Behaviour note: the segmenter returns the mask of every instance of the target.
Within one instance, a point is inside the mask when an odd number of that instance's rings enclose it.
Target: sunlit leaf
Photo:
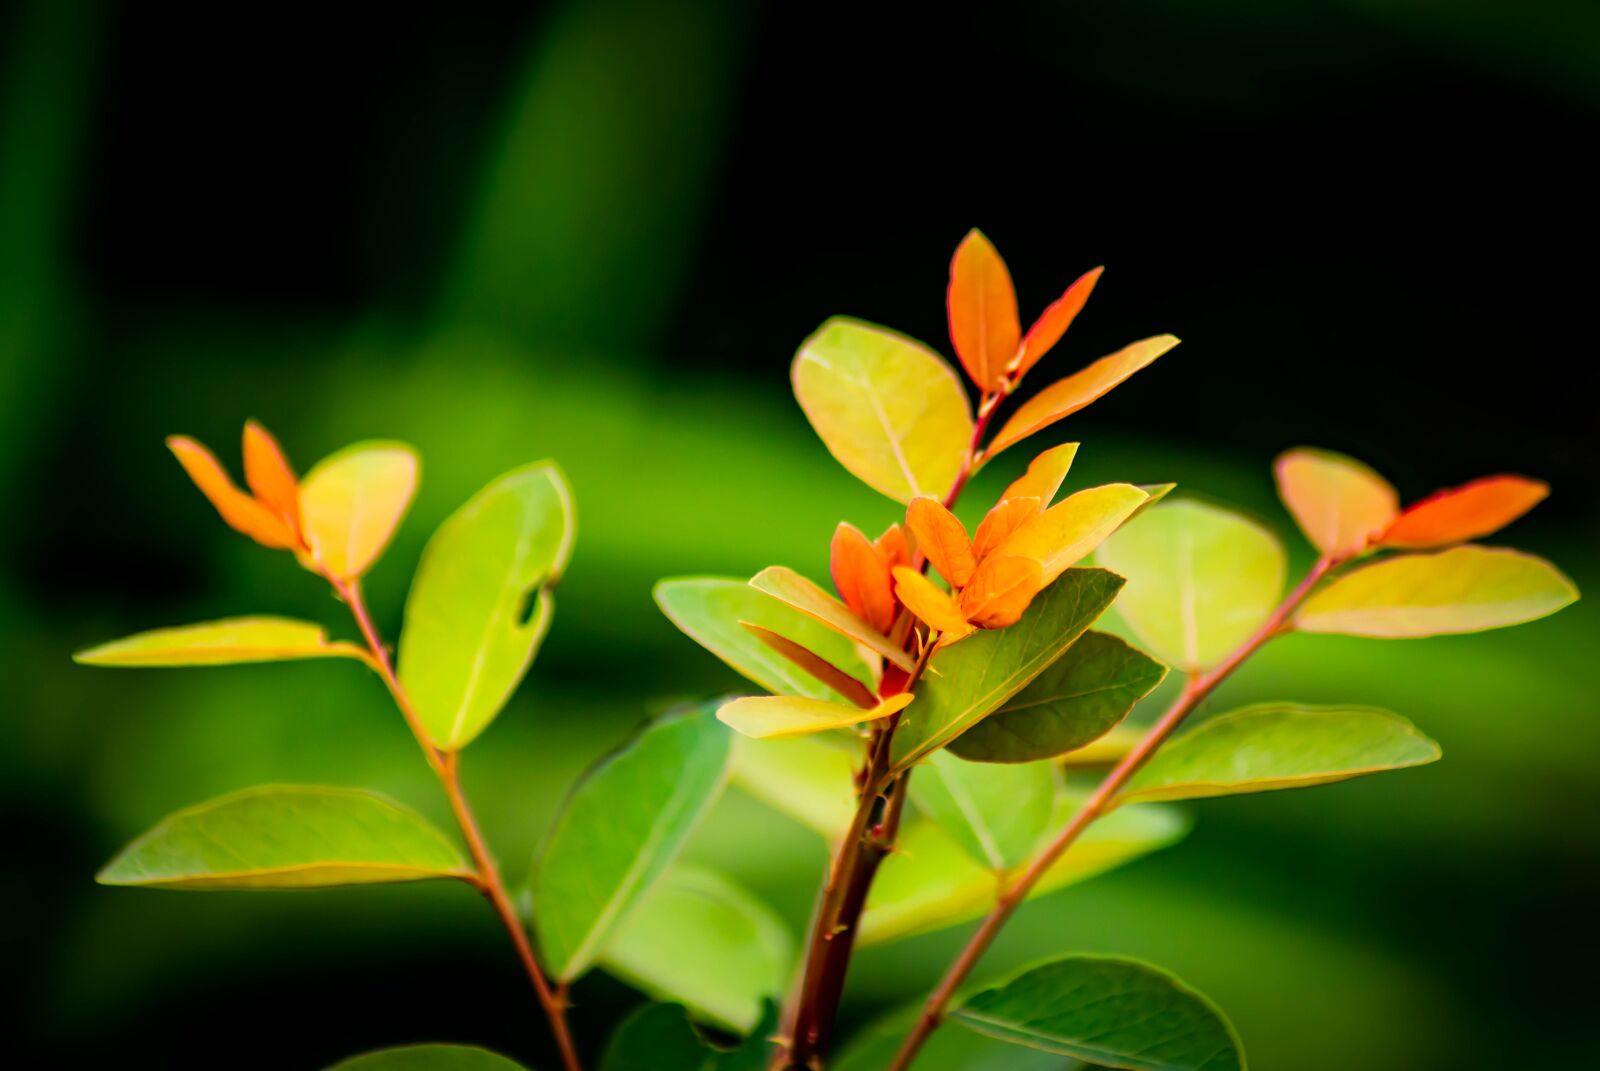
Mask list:
[[[1548,495],[1548,485],[1540,481],[1508,475],[1484,478],[1456,488],[1441,491],[1408,507],[1383,534],[1382,543],[1387,546],[1402,548],[1428,548],[1466,541],[1491,534],[1520,517]]]
[[[235,664],[326,657],[349,657],[364,661],[367,657],[362,647],[343,641],[330,641],[321,625],[279,617],[252,616],[146,631],[80,651],[73,656],[77,663],[102,666],[149,667]]]
[[[1021,527],[1038,517],[1044,512],[1044,506],[1040,498],[1029,497],[1007,497],[995,505],[985,516],[973,536],[973,556],[981,561],[991,557],[1001,544]]]
[[[1129,580],[1116,608],[1146,647],[1161,661],[1185,671],[1203,670],[1220,662],[1263,623],[1281,598],[1285,567],[1284,548],[1270,531],[1236,512],[1184,499],[1152,507],[1104,542],[1097,553],[1097,562]]]
[[[1298,448],[1281,454],[1274,465],[1279,494],[1310,542],[1325,555],[1347,556],[1361,551],[1392,522],[1398,511],[1398,497],[1393,487],[1367,465],[1341,454],[1313,448]]]
[[[926,625],[942,634],[947,641],[959,639],[971,631],[965,615],[952,597],[917,570],[906,567],[897,567],[895,571],[896,595],[909,611]]]
[[[311,469],[300,486],[300,515],[310,559],[325,572],[338,579],[349,580],[360,576],[378,559],[409,508],[417,486],[419,463],[415,451],[405,444],[371,442],[354,444],[324,459]]]
[[[1079,443],[1065,443],[1042,451],[1029,465],[1025,473],[1010,484],[1002,495],[1002,499],[1037,497],[1043,507],[1049,507],[1070,469],[1079,448]]]
[[[918,702],[902,716],[894,736],[894,763],[901,767],[914,763],[950,742],[1020,691],[1077,640],[1113,601],[1123,584],[1122,578],[1100,569],[1073,569],[1036,596],[1020,621],[1006,629],[979,632],[933,655],[928,672],[917,687]]]
[[[1300,631],[1400,638],[1471,632],[1524,623],[1553,613],[1578,599],[1576,587],[1551,564],[1538,557],[1513,550],[1466,545],[1438,553],[1402,555],[1363,566],[1335,578],[1308,600],[1293,621]]]
[[[545,966],[554,977],[567,982],[586,971],[605,950],[608,942],[677,854],[694,826],[720,792],[729,755],[730,737],[707,709],[667,717],[648,726],[622,750],[606,758],[589,771],[568,796],[539,855],[532,879],[535,928]]]
[[[877,721],[903,709],[914,699],[910,693],[902,693],[880,702],[870,709],[824,700],[787,696],[740,697],[724,703],[717,710],[717,718],[740,734],[759,739],[803,735]]]
[[[356,790],[314,786],[262,786],[237,792],[175,812],[129,845],[96,876],[101,884],[196,889],[295,889],[466,876],[467,868],[454,844],[414,812],[380,796]]]
[[[1213,718],[1166,744],[1137,772],[1117,798],[1119,802],[1187,799],[1305,787],[1347,779],[1365,774],[1426,764],[1440,758],[1440,747],[1400,716],[1374,708],[1339,706],[1315,707],[1267,702]]]
[[[852,818],[856,793],[854,774],[859,760],[860,743],[853,750],[838,740],[822,735],[759,740],[740,735],[733,740],[732,781],[738,788],[834,842],[842,838]]]
[[[599,964],[657,999],[680,1001],[697,1017],[722,1028],[745,1034],[757,1025],[767,1000],[778,997],[788,978],[794,951],[793,935],[770,907],[722,874],[680,864],[665,875],[617,930]]]
[[[1005,449],[1085,407],[1177,345],[1179,340],[1171,335],[1159,335],[1132,344],[1091,364],[1077,372],[1048,386],[1019,407],[1003,426],[985,452],[986,461]]]
[[[1092,552],[1148,500],[1147,492],[1130,484],[1118,483],[1088,489],[1075,493],[1019,528],[993,552],[993,556],[1004,555],[1031,558],[1041,563],[1044,583],[1048,583]]]
[[[911,801],[963,847],[972,859],[999,873],[1026,861],[1053,814],[1058,774],[1049,763],[1035,763],[1007,768],[964,761],[943,750],[932,754],[910,781]]]
[[[1047,308],[1024,335],[1016,361],[1015,376],[1019,378],[1026,374],[1059,340],[1084,306],[1103,272],[1103,268],[1097,266],[1075,280],[1061,296]]]
[[[890,565],[883,552],[854,527],[846,523],[839,523],[830,546],[830,571],[836,588],[847,607],[876,631],[884,634],[891,628],[896,610],[890,575]]]
[[[937,500],[927,497],[917,497],[908,505],[907,524],[919,547],[942,577],[955,587],[964,587],[971,578],[976,565],[972,543],[962,523]]]
[[[803,344],[792,366],[795,394],[812,425],[835,458],[863,482],[902,504],[922,494],[943,497],[958,475],[972,432],[972,420],[964,391],[955,373],[941,358],[921,344],[883,328],[844,318],[831,319]]]
[[[451,750],[465,746],[492,721],[521,681],[548,627],[555,606],[548,586],[558,579],[570,556],[575,532],[571,492],[563,475],[552,462],[540,462],[511,471],[492,482],[444,521],[426,546],[407,602],[399,658],[399,677],[434,745]]]
[[[913,661],[903,650],[850,611],[848,607],[813,582],[786,567],[774,566],[763,570],[749,581],[752,587],[776,598],[848,638],[862,644],[904,669],[912,669]]]
[[[754,635],[765,645],[832,690],[862,708],[870,708],[876,705],[877,699],[873,692],[858,680],[801,645],[767,628],[747,622],[740,622],[741,626]]]
[[[1134,1071],[1243,1071],[1245,1063],[1241,1042],[1230,1023],[1211,1001],[1164,971],[1133,960],[1073,954],[1026,969],[1003,983],[972,995],[950,1014],[955,1022],[984,1035],[1103,1066]]]
[[[1016,623],[1047,580],[1040,562],[1031,558],[995,553],[986,558],[974,573],[971,582],[961,593],[960,606],[967,619],[981,628],[992,629],[1004,628]]]
[[[263,427],[254,421],[247,421],[243,435],[243,459],[247,486],[259,502],[282,520],[291,531],[300,531],[299,488],[296,477],[279,444]]]
[[[285,549],[298,545],[298,536],[283,519],[253,497],[238,489],[213,454],[198,442],[186,436],[170,436],[165,442],[192,480],[229,526],[269,548]]]
[[[662,610],[682,631],[742,675],[774,693],[825,699],[849,699],[805,672],[744,627],[745,622],[772,631],[806,648],[867,686],[872,683],[872,674],[853,642],[775,598],[751,587],[747,581],[728,578],[693,577],[662,580],[655,586],[655,600]]]
[[[422,1044],[387,1049],[352,1057],[333,1066],[326,1071],[524,1071],[523,1065],[484,1049],[468,1046],[444,1044]]]
[[[974,229],[967,234],[952,257],[947,295],[947,306],[950,335],[957,354],[974,383],[985,392],[997,389],[1018,352],[1021,332],[1014,289],[1008,270],[996,249],[982,233]]]
[[[971,761],[990,763],[1026,763],[1076,751],[1108,733],[1166,675],[1166,668],[1115,636],[1090,630],[1028,685],[995,711],[950,743],[949,750]]]

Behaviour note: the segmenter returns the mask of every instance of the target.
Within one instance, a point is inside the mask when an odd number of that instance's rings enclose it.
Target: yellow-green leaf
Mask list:
[[[945,750],[932,754],[910,781],[911,801],[956,840],[973,860],[999,873],[1026,861],[1053,814],[1059,773],[1048,761],[1001,767],[965,761]]]
[[[416,490],[419,464],[415,450],[406,444],[391,442],[361,442],[339,451],[315,465],[300,485],[300,520],[310,559],[323,571],[340,580],[352,580],[362,575],[377,560],[408,510]]]
[[[1118,803],[1188,799],[1306,787],[1433,762],[1441,756],[1439,746],[1400,716],[1375,708],[1344,706],[1315,707],[1281,703],[1253,705],[1209,720],[1166,744],[1136,773],[1116,799]]]
[[[831,701],[789,696],[762,696],[737,698],[723,704],[717,710],[717,718],[740,734],[759,739],[803,735],[875,721],[889,716],[905,708],[912,700],[912,694],[902,693],[881,702],[871,709]]]
[[[834,842],[843,837],[853,815],[856,792],[854,777],[861,747],[858,741],[853,749],[828,736],[818,735],[760,740],[742,735],[734,736],[731,776],[736,787]]]
[[[1378,561],[1338,576],[1310,598],[1295,617],[1295,627],[1306,632],[1337,633],[1385,638],[1404,638],[1479,631],[1523,623],[1552,614],[1579,598],[1574,584],[1549,563],[1536,556],[1513,550],[1466,545],[1434,554],[1409,554]]]
[[[449,750],[463,748],[494,719],[523,677],[549,625],[554,608],[549,586],[558,579],[570,556],[574,535],[572,493],[554,462],[538,462],[500,476],[441,524],[425,549],[407,602],[399,658],[399,677],[434,745]]]
[[[146,631],[80,651],[73,656],[76,662],[91,665],[129,667],[160,667],[234,664],[330,657],[347,657],[365,661],[367,656],[362,647],[343,641],[329,641],[323,627],[314,623],[269,616],[251,616]]]
[[[1284,551],[1276,536],[1257,523],[1233,511],[1190,500],[1178,500],[1151,507],[1104,542],[1097,553],[1098,563],[1128,578],[1116,609],[1157,659],[1191,673],[1215,666],[1258,628],[1272,612],[1281,597],[1285,568]]]
[[[468,876],[468,870],[454,844],[413,811],[370,792],[317,786],[264,786],[245,790],[178,811],[130,844],[96,876],[99,883],[190,889],[292,889]]]
[[[1371,468],[1339,453],[1311,448],[1297,448],[1281,455],[1274,466],[1280,496],[1309,540],[1325,555],[1344,556],[1363,551],[1371,538],[1381,534],[1398,514],[1398,496],[1394,488]]]
[[[859,643],[908,671],[913,668],[913,661],[907,653],[854,614],[843,602],[833,597],[818,585],[787,567],[773,566],[763,570],[750,580],[751,586],[776,598],[851,640]]]
[[[1145,504],[1150,496],[1146,491],[1133,485],[1118,483],[1078,491],[1012,532],[993,553],[993,557],[1016,556],[1039,561],[1043,571],[1042,582],[1047,584],[1092,552]]]
[[[922,494],[943,499],[958,474],[973,428],[967,399],[958,376],[942,358],[921,344],[885,328],[838,316],[828,321],[802,345],[792,365],[792,379],[797,400],[828,449],[851,473],[876,490],[903,504]]]

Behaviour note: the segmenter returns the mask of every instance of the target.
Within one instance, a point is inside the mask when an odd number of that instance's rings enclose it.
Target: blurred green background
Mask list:
[[[1084,442],[1074,482],[1168,480],[1257,512],[1294,541],[1269,482],[1272,455],[1302,441],[1355,453],[1387,473],[1408,497],[1492,471],[1525,471],[1554,483],[1552,500],[1506,535],[1600,590],[1590,333],[1596,229],[1589,155],[1600,131],[1600,10],[1564,0],[1344,0],[991,4],[937,16],[933,7],[620,0],[534,5],[459,3],[410,12],[21,0],[0,17],[0,531],[0,626],[11,688],[0,768],[10,1045],[26,1066],[317,1067],[363,1047],[421,1039],[475,1040],[549,1067],[544,1029],[492,918],[466,890],[396,887],[301,895],[196,895],[100,889],[91,874],[124,841],[176,807],[255,782],[322,781],[379,788],[445,820],[441,798],[377,683],[347,664],[131,674],[74,667],[70,650],[138,629],[255,610],[313,617],[350,631],[314,578],[223,528],[160,445],[168,432],[194,433],[233,462],[243,419],[267,422],[302,468],[345,441],[380,435],[415,442],[426,461],[414,515],[368,584],[376,614],[393,637],[411,568],[431,527],[488,478],[520,461],[556,456],[577,488],[581,535],[551,637],[513,706],[465,758],[466,778],[512,876],[520,876],[553,807],[578,771],[665,704],[735,683],[654,610],[649,585],[673,572],[747,573],[779,561],[819,575],[838,518],[876,531],[895,511],[831,462],[788,395],[787,362],[799,340],[833,312],[885,322],[942,347],[945,263],[966,227],[981,225],[1010,260],[1026,315],[1091,265],[1109,266],[1098,294],[1039,379],[1161,330],[1187,341],[1159,364],[1044,440]],[[1592,1066],[1594,906],[1600,887],[1600,725],[1591,672],[1600,624],[1592,601],[1517,631],[1406,643],[1291,637],[1248,666],[1212,709],[1263,698],[1381,703],[1412,717],[1445,746],[1444,763],[1366,782],[1208,804],[1180,846],[1028,906],[983,968],[990,975],[1048,949],[1127,951],[1172,968],[1230,1010],[1260,1071]],[[816,840],[734,792],[690,849],[729,868],[801,925],[823,860]],[[962,937],[960,929],[869,951],[853,976],[850,1025],[921,993]],[[576,1024],[587,1048],[637,995],[600,976],[578,986]],[[987,472],[967,501],[982,504],[1024,458]]]

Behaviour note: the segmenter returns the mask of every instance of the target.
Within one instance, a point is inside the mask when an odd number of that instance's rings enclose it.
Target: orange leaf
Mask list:
[[[1055,345],[1082,309],[1103,272],[1103,267],[1097,267],[1086,273],[1071,284],[1061,297],[1051,304],[1029,329],[1023,339],[1015,361],[1012,378],[1019,379]]]
[[[771,630],[746,621],[739,621],[740,625],[759,639],[768,647],[787,659],[822,683],[863,708],[869,709],[877,705],[877,698],[862,682],[798,643]]]
[[[887,564],[891,568],[897,565],[910,564],[912,557],[912,547],[905,531],[899,524],[892,524],[874,541],[874,546],[882,553]]]
[[[889,566],[882,552],[857,529],[841,521],[836,530],[830,548],[830,571],[837,591],[851,611],[878,631],[886,633],[892,625],[896,610]]]
[[[1443,490],[1414,504],[1401,513],[1383,534],[1382,543],[1387,546],[1411,548],[1430,547],[1465,541],[1489,534],[1514,521],[1547,496],[1548,484],[1519,476],[1503,475],[1483,478],[1452,489]]]
[[[1178,344],[1178,339],[1171,335],[1160,335],[1133,343],[1119,351],[1098,360],[1076,373],[1054,383],[1022,405],[999,432],[985,454],[985,459],[991,458],[1006,448],[1085,407]]]
[[[960,638],[973,630],[953,599],[918,571],[907,567],[899,567],[894,570],[897,595],[902,603],[917,617],[931,628],[943,634],[946,639]]]
[[[1001,497],[1002,499],[1035,497],[1040,500],[1041,507],[1048,507],[1058,491],[1074,460],[1079,444],[1067,443],[1043,451],[1030,464],[1025,474],[1012,483]]]
[[[1019,348],[1020,328],[1013,284],[1004,262],[988,239],[974,228],[963,240],[952,259],[947,297],[950,336],[957,354],[975,384],[985,392],[997,389]]]
[[[961,588],[968,582],[976,565],[971,542],[963,525],[948,509],[932,498],[918,496],[908,505],[907,523],[922,550],[938,571],[953,587]]]
[[[1016,530],[1040,515],[1044,511],[1041,499],[1033,497],[1007,497],[1000,502],[984,517],[973,538],[973,555],[980,564]]]
[[[261,425],[252,420],[246,422],[243,435],[243,456],[246,481],[258,501],[283,520],[290,530],[298,533],[300,529],[298,481],[278,443]]]
[[[983,628],[1003,628],[1017,622],[1043,584],[1043,569],[1039,561],[1027,558],[1008,556],[992,556],[977,569],[970,584],[962,592],[961,605],[966,617],[973,623]]]
[[[1076,492],[1021,527],[992,553],[998,555],[1028,558],[1042,563],[1045,585],[1093,551],[1150,498],[1148,492],[1128,484],[1110,484]]]
[[[235,486],[213,454],[193,439],[183,436],[170,436],[166,443],[187,473],[228,525],[266,546],[276,549],[287,549],[296,545],[296,536],[281,519]]]
[[[1307,537],[1323,554],[1344,557],[1365,550],[1370,539],[1382,533],[1398,513],[1398,496],[1390,484],[1367,466],[1351,458],[1330,451],[1301,447],[1280,454],[1274,466],[1279,495]]]

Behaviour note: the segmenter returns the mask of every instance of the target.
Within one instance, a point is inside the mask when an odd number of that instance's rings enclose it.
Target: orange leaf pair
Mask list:
[[[246,482],[252,493],[248,495],[236,486],[215,456],[197,441],[185,436],[169,436],[167,444],[182,466],[228,525],[272,549],[303,549],[305,545],[300,522],[298,480],[279,446],[268,432],[252,420],[243,429],[243,451]]]
[[[983,234],[975,229],[967,234],[952,258],[947,298],[950,334],[956,353],[975,384],[984,392],[994,392],[1015,383],[1055,345],[1084,306],[1103,269],[1095,268],[1078,279],[1043,313],[1024,336],[1021,329],[1015,292],[1009,272],[998,252]]]
[[[893,568],[911,562],[911,549],[904,530],[898,525],[892,525],[874,542],[849,523],[840,522],[830,547],[830,571],[837,591],[847,608],[877,631],[886,634],[890,631],[898,610],[893,584]]]

